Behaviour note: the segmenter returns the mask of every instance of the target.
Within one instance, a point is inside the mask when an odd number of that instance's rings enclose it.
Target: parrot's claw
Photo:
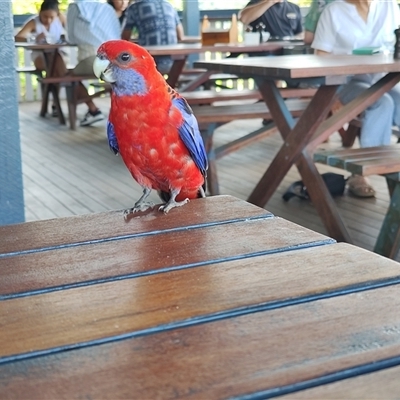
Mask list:
[[[165,215],[166,214],[173,208],[182,206],[189,202],[189,200],[187,197],[185,200],[178,202],[176,201],[171,199],[169,202],[159,207],[159,211],[163,211]]]
[[[133,208],[125,209],[124,212],[124,216],[126,217],[130,214],[141,211],[145,211],[149,209],[149,208],[153,208],[155,205],[154,203],[150,202],[139,202],[141,203],[136,203],[134,207]]]

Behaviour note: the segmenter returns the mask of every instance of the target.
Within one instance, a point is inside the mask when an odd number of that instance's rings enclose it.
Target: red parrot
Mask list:
[[[166,213],[174,207],[185,205],[190,199],[205,197],[205,179],[208,166],[206,153],[196,119],[185,99],[167,84],[164,78],[157,70],[153,57],[143,48],[133,43],[122,40],[114,40],[103,43],[99,48],[93,67],[95,76],[111,84],[111,109],[107,126],[107,134],[110,147],[115,154],[119,154],[133,177],[143,187],[143,194],[132,208],[125,210],[125,215],[138,211],[143,211],[155,205],[145,201],[152,189],[157,190],[162,200],[166,202],[158,209]]]

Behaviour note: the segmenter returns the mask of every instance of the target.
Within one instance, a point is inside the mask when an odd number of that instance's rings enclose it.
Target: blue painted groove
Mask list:
[[[152,236],[160,234],[177,232],[189,230],[200,229],[221,225],[224,225],[249,221],[255,221],[265,219],[270,219],[277,218],[272,214],[263,214],[263,215],[251,217],[234,219],[222,221],[212,222],[202,224],[188,225],[183,227],[179,227],[160,230],[115,236],[106,238],[82,241],[64,244],[50,246],[32,249],[17,251],[2,253],[0,253],[0,258],[16,256],[34,253],[50,251],[61,249],[101,243],[123,240],[139,237],[143,237]]]
[[[321,246],[336,243],[333,239],[327,239],[325,240],[305,243],[298,245],[288,246],[281,248],[248,253],[234,256],[215,259],[166,267],[154,270],[144,271],[121,275],[74,283],[62,285],[23,292],[6,294],[0,294],[0,301],[48,293],[63,290],[89,286],[98,284],[135,278],[169,272],[191,268],[205,266],[225,262],[273,254],[296,250]]]
[[[13,355],[0,358],[0,365],[12,362],[55,354],[62,352],[76,350],[115,342],[153,334],[157,334],[177,329],[213,322],[217,322],[225,319],[243,316],[254,313],[269,311],[291,306],[295,306],[330,298],[344,296],[349,294],[362,292],[400,284],[400,277],[354,285],[333,290],[318,294],[280,300],[226,310],[173,322],[168,324],[164,324],[123,334],[115,335],[94,340],[56,347],[43,350]],[[330,382],[325,380],[328,374],[319,378],[279,388],[275,388],[250,394],[246,394],[234,399],[247,400],[254,400],[265,399],[324,384]],[[345,371],[353,370],[351,368],[334,374],[337,380],[346,378]],[[380,363],[375,361],[369,365],[373,367]],[[361,371],[362,367],[356,367],[356,369]],[[396,358],[400,364],[400,356]],[[366,369],[364,373],[372,372]]]
[[[365,364],[361,364],[354,367],[336,371],[313,379],[307,380],[290,385],[270,389],[250,394],[230,398],[230,400],[257,400],[268,399],[305,390],[351,378],[356,377],[394,367],[399,366],[400,364],[400,356],[395,356],[393,357],[372,362]]]

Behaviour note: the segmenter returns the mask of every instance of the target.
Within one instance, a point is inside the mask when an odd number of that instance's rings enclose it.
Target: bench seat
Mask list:
[[[61,77],[39,77],[38,80],[42,85],[48,85],[49,89],[53,92],[53,97],[58,98],[57,90],[54,85],[64,86],[66,90],[70,127],[72,130],[76,130],[76,123],[77,115],[76,113],[77,105],[110,92],[111,88],[110,86],[104,87],[94,94],[87,97],[88,98],[77,99],[76,94],[76,86],[83,81],[87,81],[94,80],[98,82],[98,78],[94,75],[66,75]],[[44,99],[41,113],[40,116],[45,116],[47,105],[47,99]],[[58,110],[61,124],[64,117],[58,100]],[[46,91],[48,97],[48,90],[47,92]]]
[[[374,250],[377,253],[390,258],[396,257],[400,247],[400,144],[394,144],[392,145],[366,148],[329,150],[317,150],[314,155],[314,161],[320,163],[342,169],[351,173],[364,176],[375,175],[381,175],[385,177],[388,186],[391,199],[390,204],[381,228]]]
[[[223,89],[219,91],[211,90],[202,90],[186,92],[180,92],[180,95],[184,97],[190,105],[209,104],[221,101],[238,100],[262,100],[261,92],[257,89],[252,90],[250,89],[239,90],[233,89]],[[299,89],[282,88],[280,91],[283,98],[306,97],[312,97],[315,93],[316,89],[313,88]]]
[[[209,162],[209,169],[207,179],[209,194],[214,195],[220,194],[219,188],[216,164],[216,160],[251,143],[258,141],[270,135],[276,131],[275,125],[271,122],[257,130],[217,148],[213,148],[213,137],[216,128],[221,125],[239,119],[253,119],[258,118],[268,120],[272,118],[271,113],[264,102],[260,102],[251,104],[213,105],[198,105],[191,107],[197,119],[203,138]],[[287,99],[286,104],[293,117],[297,117],[301,115],[309,103],[310,99]]]

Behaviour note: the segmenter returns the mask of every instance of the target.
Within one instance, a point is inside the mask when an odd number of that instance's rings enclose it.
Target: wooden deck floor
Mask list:
[[[113,155],[108,147],[105,129],[105,120],[93,127],[79,128],[75,131],[71,131],[65,126],[60,126],[57,119],[49,117],[45,119],[38,117],[39,103],[20,103],[20,122],[26,221],[54,218],[130,207],[140,196],[141,188],[131,177],[119,157]],[[227,156],[218,162],[218,170],[222,194],[229,194],[245,200],[282,144],[280,136],[276,134]],[[385,213],[388,206],[389,198],[385,180],[380,177],[372,177],[371,181],[377,191],[377,197],[372,199],[357,199],[348,194],[336,199],[339,208],[350,230],[355,245],[372,250]],[[296,168],[292,168],[266,208],[274,214],[311,229],[322,233],[326,232],[312,204],[308,201],[293,199],[286,203],[280,198],[291,182],[300,179]],[[215,140],[218,145],[256,129],[261,126],[261,120],[235,121],[220,128]],[[106,115],[109,107],[109,98],[101,98],[96,102]],[[339,147],[340,143],[337,137],[332,136],[328,146]],[[344,172],[320,165],[320,172],[334,171],[340,173]],[[80,106],[78,113],[81,117],[86,111],[85,106]],[[153,192],[150,198],[159,204],[158,196]]]

